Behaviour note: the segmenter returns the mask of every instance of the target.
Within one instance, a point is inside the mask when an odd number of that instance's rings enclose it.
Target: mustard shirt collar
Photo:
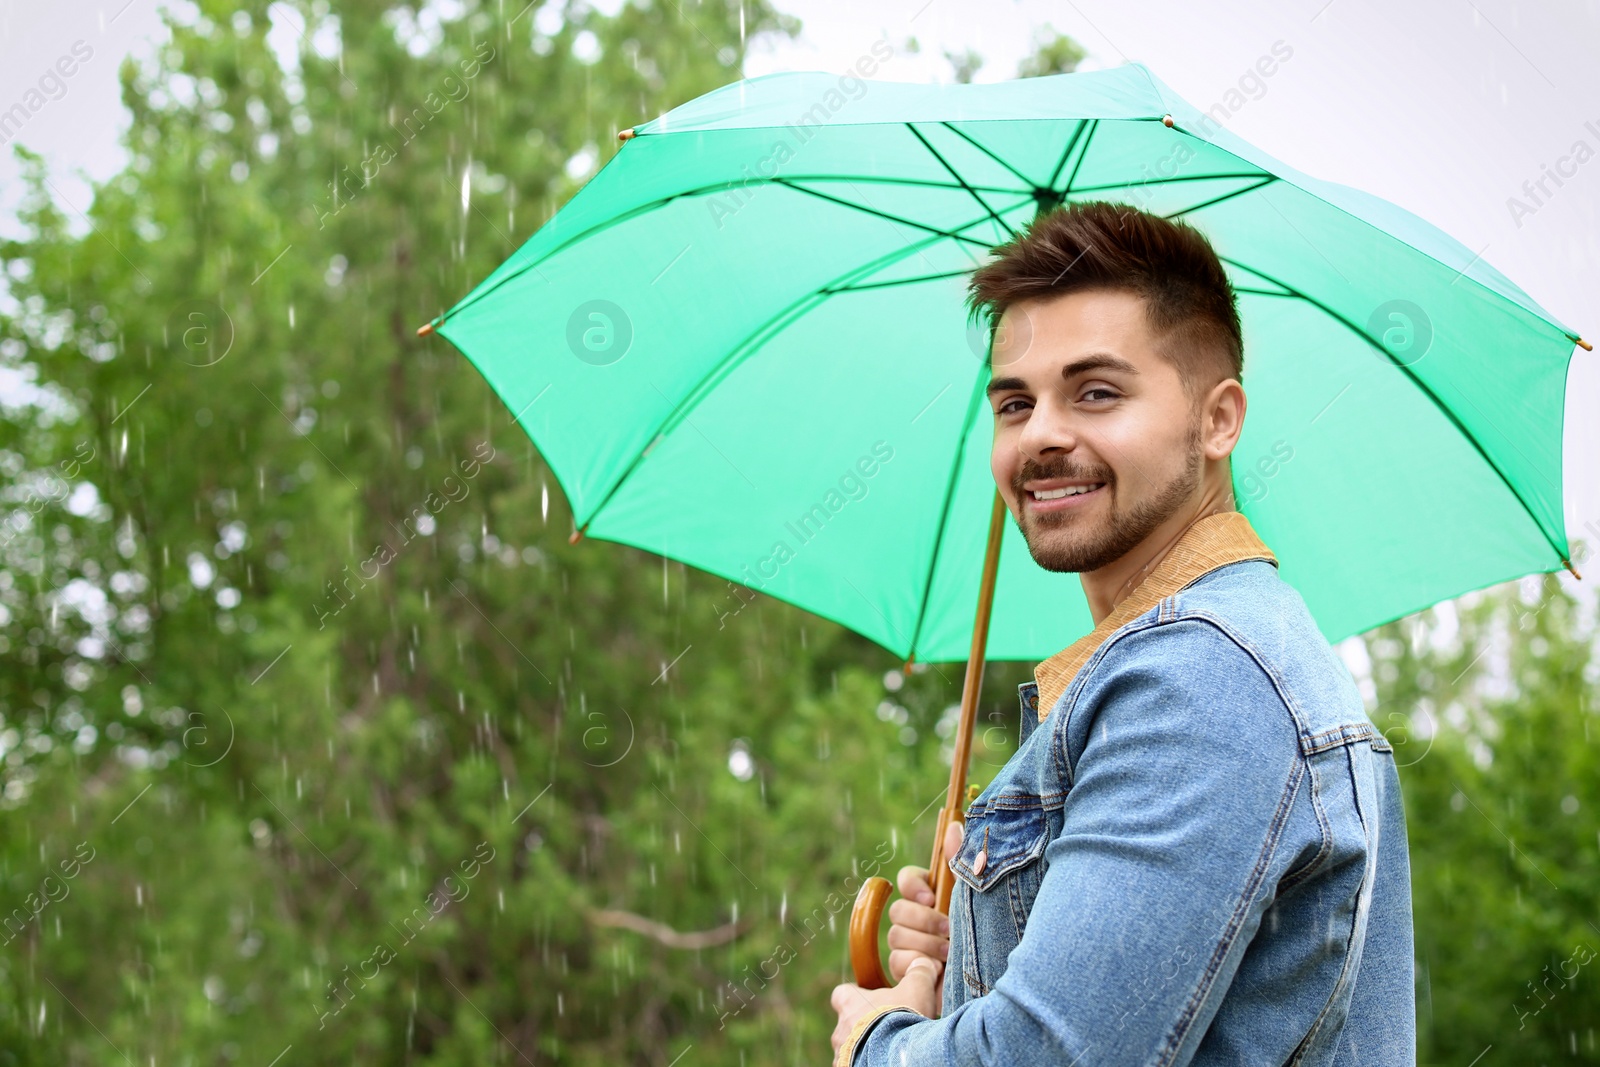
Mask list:
[[[1262,560],[1277,565],[1277,558],[1258,536],[1247,518],[1236,510],[1205,516],[1192,524],[1162,560],[1109,615],[1089,633],[1037,665],[1034,671],[1038,694],[1037,713],[1043,721],[1079,671],[1106,639],[1127,623],[1149,611],[1167,597],[1221,566],[1248,560]]]

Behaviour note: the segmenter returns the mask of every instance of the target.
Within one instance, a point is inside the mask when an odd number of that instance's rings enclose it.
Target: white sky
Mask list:
[[[798,69],[844,70],[886,33],[896,52],[877,77],[897,81],[949,80],[944,52],[974,50],[985,59],[976,81],[1008,79],[1044,24],[1077,38],[1091,52],[1086,69],[1139,59],[1178,93],[1204,110],[1221,98],[1279,40],[1294,53],[1228,123],[1234,132],[1306,173],[1363,188],[1427,218],[1488,260],[1579,333],[1600,345],[1600,75],[1600,0],[1530,3],[1507,0],[1213,0],[1202,5],[1186,0],[778,0],[779,6],[804,20],[804,32],[796,42],[756,41],[746,75]],[[116,69],[125,54],[148,54],[162,35],[156,0],[0,0],[0,111],[17,101],[77,41],[94,50],[55,99],[30,118],[17,139],[48,158],[57,196],[70,213],[87,209],[90,189],[78,172],[103,181],[123,165],[117,139],[128,118],[120,105]],[[1566,510],[1569,533],[1600,546],[1600,350],[1575,356],[1566,418]],[[1514,220],[1506,203],[1582,141],[1595,154],[1530,216]],[[0,149],[0,233],[15,233],[16,169],[9,146]],[[1591,559],[1592,583],[1600,580],[1599,553]]]

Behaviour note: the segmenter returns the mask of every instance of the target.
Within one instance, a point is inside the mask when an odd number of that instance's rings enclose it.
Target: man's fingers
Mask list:
[[[843,1011],[848,1005],[852,998],[861,992],[856,984],[846,983],[835,986],[830,997],[830,1003],[833,1009],[837,1012]]]
[[[931,906],[922,905],[906,899],[900,899],[892,902],[889,909],[889,916],[893,925],[936,936],[947,936],[949,928],[948,918]]]
[[[897,888],[903,898],[932,907],[936,902],[928,881],[928,870],[920,867],[907,866],[900,869],[897,876]]]
[[[931,1018],[938,1015],[939,990],[943,966],[925,957],[920,957],[913,961],[904,978],[897,988],[904,991],[906,1000],[914,1009]]]
[[[944,847],[944,856],[947,863],[959,852],[964,831],[963,823],[952,821],[946,828]]]
[[[936,936],[919,932],[900,926],[891,926],[888,937],[888,944],[891,950],[907,950],[941,961],[948,958],[950,940]]]
[[[891,976],[897,984],[903,981],[912,964],[921,959],[930,959],[926,954],[909,950],[891,950],[888,955],[888,968]]]

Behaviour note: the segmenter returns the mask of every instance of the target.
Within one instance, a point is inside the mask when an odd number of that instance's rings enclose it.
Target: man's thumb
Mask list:
[[[945,847],[945,856],[947,863],[960,849],[962,840],[964,836],[964,823],[957,821],[952,821],[946,830]]]
[[[940,967],[936,962],[926,956],[918,956],[911,964],[906,974],[906,978],[910,979],[914,977],[918,980],[926,980],[931,988],[938,982]]]

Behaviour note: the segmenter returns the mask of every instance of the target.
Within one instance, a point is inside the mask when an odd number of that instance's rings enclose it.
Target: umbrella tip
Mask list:
[[[634,129],[631,128],[620,131],[617,135],[618,142],[625,142],[636,136]]]
[[[1575,343],[1586,351],[1593,351],[1593,346],[1581,337],[1577,337]]]
[[[1175,125],[1173,118],[1170,114],[1163,115],[1162,122],[1166,127],[1171,128]]]
[[[1561,561],[1565,567],[1574,577],[1576,579],[1581,581],[1582,577],[1570,560],[1564,559]]]
[[[435,326],[430,322],[423,325],[416,330],[416,335],[420,337],[425,337],[435,332]]]
[[[576,544],[584,535],[587,523],[585,526],[575,529],[569,536],[568,544]]]

